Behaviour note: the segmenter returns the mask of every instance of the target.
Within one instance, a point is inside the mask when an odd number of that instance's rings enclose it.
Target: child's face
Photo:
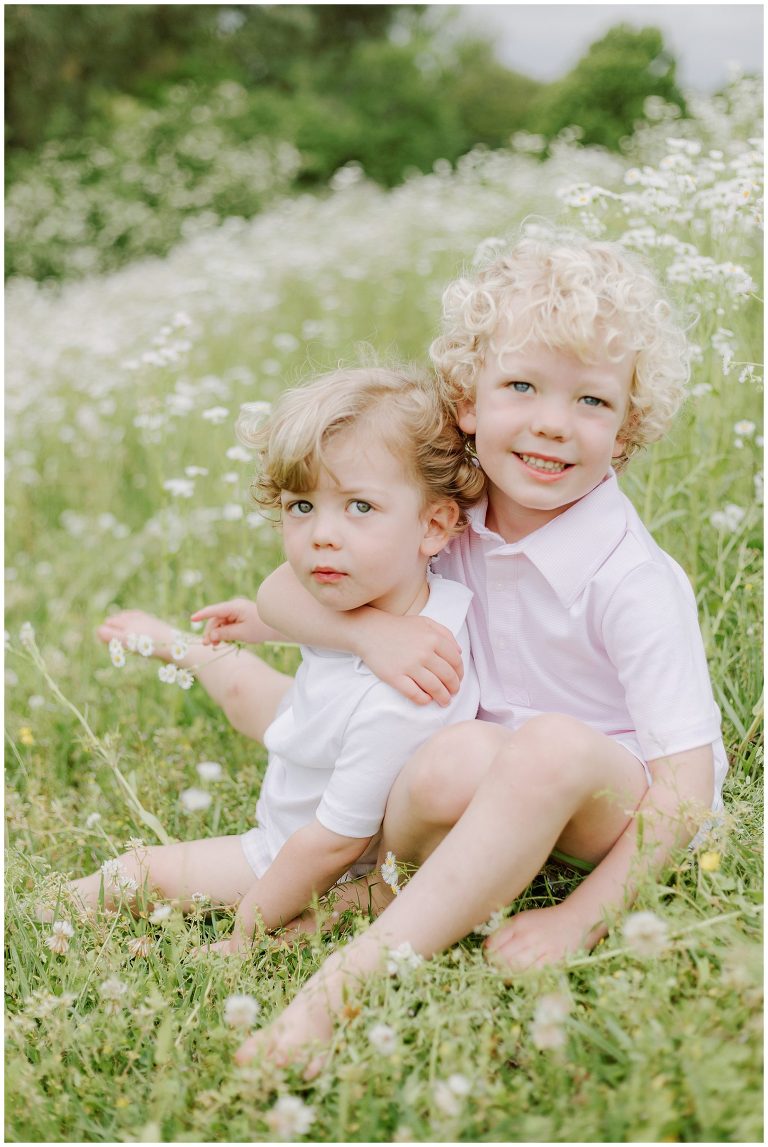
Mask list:
[[[570,353],[532,342],[518,350],[496,353],[490,350],[477,377],[475,401],[459,405],[459,424],[466,434],[474,434],[478,459],[489,480],[489,525],[509,541],[517,540],[553,519],[599,484],[623,449],[619,436],[626,417],[635,358],[630,353],[617,363],[603,356],[590,365]]]
[[[337,610],[347,610],[368,604],[398,615],[421,609],[427,600],[426,567],[428,558],[439,551],[449,538],[424,506],[422,493],[404,473],[404,465],[370,429],[362,426],[336,434],[325,451],[327,469],[320,468],[315,489],[303,492],[282,491],[282,527],[286,557],[301,583],[323,604]]]

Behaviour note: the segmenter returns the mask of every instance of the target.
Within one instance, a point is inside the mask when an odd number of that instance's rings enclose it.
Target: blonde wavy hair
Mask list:
[[[257,450],[258,472],[251,489],[255,500],[263,508],[279,509],[282,490],[301,493],[315,488],[320,469],[326,467],[325,453],[334,436],[345,430],[370,426],[404,467],[404,471],[422,491],[424,507],[437,501],[454,500],[461,514],[453,532],[458,534],[467,524],[466,510],[484,493],[485,477],[466,448],[466,440],[456,424],[452,411],[443,401],[433,378],[409,370],[367,366],[336,370],[283,393],[268,414],[263,403],[244,406],[236,427],[239,439]]]
[[[537,227],[536,235],[527,234],[473,275],[461,277],[451,283],[443,294],[443,331],[429,349],[445,399],[456,410],[456,402],[474,398],[476,377],[488,351],[517,350],[530,341],[575,354],[585,362],[594,362],[597,355],[619,360],[629,351],[636,355],[627,416],[620,435],[625,451],[613,464],[620,470],[639,449],[663,437],[683,401],[690,372],[686,331],[674,314],[652,269],[615,242],[591,240],[569,231]]]

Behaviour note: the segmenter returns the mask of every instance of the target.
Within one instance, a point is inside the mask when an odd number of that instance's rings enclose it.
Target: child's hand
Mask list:
[[[464,672],[460,647],[450,630],[433,620],[419,615],[407,615],[402,617],[369,610],[365,619],[365,629],[359,643],[361,658],[377,677],[417,704],[426,704],[433,700],[444,708],[458,691]]]
[[[245,598],[238,598],[207,606],[191,615],[191,621],[207,620],[203,635],[203,644],[215,646],[221,642],[235,642],[258,643],[264,640],[267,629],[260,620],[256,604]]]

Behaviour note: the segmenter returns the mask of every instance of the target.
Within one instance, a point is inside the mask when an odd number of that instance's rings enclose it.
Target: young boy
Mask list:
[[[481,686],[480,718],[443,731],[417,752],[400,775],[388,802],[381,849],[422,867],[366,933],[331,957],[265,1036],[277,1055],[311,1039],[326,1039],[346,981],[377,968],[382,950],[407,943],[425,957],[458,940],[523,890],[554,849],[576,858],[591,872],[560,905],[518,913],[489,939],[488,952],[510,972],[549,962],[598,943],[613,916],[629,907],[642,874],[660,870],[673,849],[690,842],[707,811],[718,806],[727,764],[690,586],[681,568],[653,542],[614,477],[636,450],[663,435],[683,397],[688,373],[686,343],[654,276],[616,244],[555,236],[525,239],[473,279],[460,279],[446,291],[444,333],[431,348],[441,385],[488,479],[488,499],[470,511],[470,529],[438,559],[441,572],[471,587],[475,595],[469,617],[471,644]],[[257,602],[263,618],[291,636],[353,650],[380,676],[418,700],[447,698],[459,674],[446,634],[408,619],[378,618],[366,609],[337,620],[308,608],[284,567],[264,583]],[[242,1048],[242,1060],[255,1054],[255,1039]]]
[[[85,910],[132,900],[142,888],[150,900],[158,894],[187,910],[201,891],[216,905],[238,905],[231,937],[210,947],[229,954],[249,945],[256,927],[274,930],[289,922],[354,867],[371,870],[390,785],[413,751],[448,722],[475,717],[480,693],[470,659],[465,619],[471,594],[466,587],[429,573],[429,562],[466,523],[466,511],[483,490],[484,477],[466,456],[463,440],[430,380],[407,372],[365,367],[331,372],[282,395],[268,419],[248,439],[256,449],[260,469],[254,488],[259,505],[280,515],[282,543],[291,568],[309,598],[335,614],[364,605],[389,614],[425,613],[450,628],[463,650],[466,667],[461,689],[447,709],[415,707],[350,655],[306,647],[294,681],[253,657],[216,657],[196,646],[181,657],[197,664],[201,683],[224,707],[235,727],[264,743],[270,755],[257,809],[258,825],[243,834],[132,849],[69,886]],[[156,656],[170,661],[171,627],[159,619],[133,612],[108,619],[99,631],[102,640],[130,646],[129,635],[139,630],[156,642]],[[199,611],[212,627],[230,611],[226,602]],[[250,641],[264,640],[268,634],[250,629]]]

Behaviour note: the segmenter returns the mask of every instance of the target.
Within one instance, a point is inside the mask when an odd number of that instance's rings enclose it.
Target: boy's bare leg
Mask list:
[[[238,835],[160,846],[137,847],[120,856],[114,873],[105,875],[102,870],[71,882],[69,888],[87,913],[97,909],[103,884],[105,906],[111,908],[122,902],[131,905],[137,903],[144,907],[159,899],[169,901],[185,912],[193,908],[193,894],[201,893],[210,898],[210,907],[235,907],[257,880],[245,857]]]
[[[586,860],[600,861],[627,827],[648,786],[642,766],[624,747],[569,717],[549,716],[533,719],[514,734],[500,728],[489,735],[480,730],[480,753],[472,755],[472,734],[479,731],[470,724],[453,727],[434,739],[431,761],[422,753],[419,770],[406,766],[397,783],[407,812],[399,818],[396,803],[389,808],[385,844],[418,850],[419,817],[423,820],[426,860],[398,896],[364,934],[331,956],[271,1028],[243,1045],[241,1061],[252,1057],[263,1042],[278,1059],[314,1040],[327,1041],[344,990],[378,967],[384,950],[408,943],[425,958],[462,938],[525,889],[555,846]],[[458,821],[453,827],[444,820],[458,811]],[[452,787],[452,782],[469,774],[469,782]],[[577,947],[582,937],[574,935],[571,946]]]

